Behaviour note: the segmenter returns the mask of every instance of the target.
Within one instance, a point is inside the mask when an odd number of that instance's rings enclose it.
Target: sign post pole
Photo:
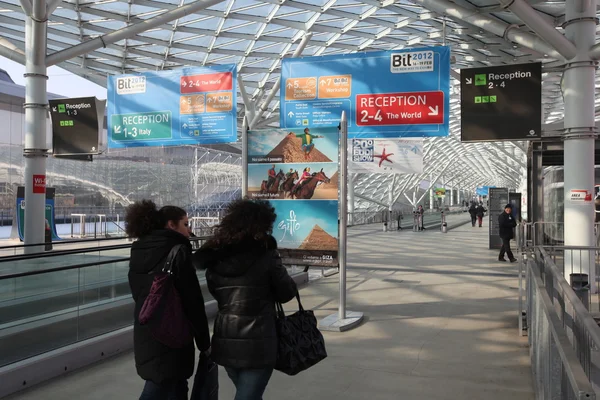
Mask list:
[[[352,329],[360,324],[364,317],[363,313],[359,312],[346,311],[346,283],[347,239],[347,216],[348,206],[347,191],[348,185],[347,180],[348,176],[347,169],[348,151],[347,147],[348,125],[347,115],[344,110],[341,115],[340,128],[340,163],[339,167],[340,173],[340,188],[339,247],[338,259],[339,263],[339,309],[337,314],[333,314],[323,319],[320,323],[320,329],[327,331],[336,331],[340,332]]]
[[[248,120],[247,116],[244,116],[241,133],[242,135],[241,140],[242,138],[242,200],[247,196],[248,186],[248,132]]]

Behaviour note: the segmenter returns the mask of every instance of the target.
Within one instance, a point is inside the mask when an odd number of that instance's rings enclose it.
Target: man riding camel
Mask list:
[[[306,167],[303,172],[302,175],[298,181],[293,188],[292,187],[291,193],[295,193],[298,188],[300,188],[302,183],[303,183],[307,180],[312,176],[310,172],[310,167]]]
[[[276,178],[276,168],[275,164],[273,164],[271,169],[268,170],[268,175],[267,188],[270,188],[272,184],[273,184]]]
[[[325,136],[312,135],[309,128],[305,128],[303,133],[299,135],[296,135],[292,132],[289,133],[290,136],[294,136],[302,139],[302,149],[304,153],[305,158],[307,159],[314,148],[313,140],[318,138],[322,138]]]

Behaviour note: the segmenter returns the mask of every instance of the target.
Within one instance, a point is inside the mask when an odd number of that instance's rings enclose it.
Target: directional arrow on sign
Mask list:
[[[288,83],[287,86],[288,88],[292,88],[294,86],[290,83]]]
[[[294,115],[294,113],[290,111],[288,114],[288,115],[291,119]]]
[[[187,82],[184,80],[182,84],[183,87],[187,87]]]
[[[121,126],[114,126],[114,133],[118,133],[117,134],[121,133]]]
[[[182,126],[185,130],[188,126],[185,122]]]
[[[326,85],[327,81],[326,83],[326,79],[325,81],[324,79],[320,81],[321,86],[322,85]]]
[[[437,106],[433,107],[429,106],[430,113],[429,111],[428,115],[431,116],[437,116],[439,113],[439,106],[435,105]]]
[[[55,107],[53,107],[52,110],[53,112],[57,112],[57,108]]]
[[[472,78],[466,78],[466,84],[472,84]]]

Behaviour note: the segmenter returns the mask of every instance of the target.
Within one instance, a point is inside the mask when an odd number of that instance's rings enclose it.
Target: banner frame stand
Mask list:
[[[340,123],[340,157],[339,161],[340,165],[340,197],[339,201],[340,207],[339,218],[339,237],[338,242],[339,248],[338,252],[339,268],[339,308],[338,313],[332,314],[320,321],[319,328],[324,331],[328,331],[343,332],[354,328],[360,325],[364,318],[364,314],[360,312],[346,310],[346,279],[347,225],[347,210],[348,206],[347,191],[348,165],[348,151],[347,147],[348,133],[348,122],[346,112],[342,111]]]

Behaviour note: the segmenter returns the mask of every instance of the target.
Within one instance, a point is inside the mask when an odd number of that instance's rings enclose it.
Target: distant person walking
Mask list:
[[[502,246],[499,255],[498,260],[502,262],[506,262],[504,256],[506,252],[511,263],[517,261],[512,252],[510,246],[510,240],[514,238],[514,234],[513,229],[517,226],[516,221],[512,215],[512,207],[510,203],[505,206],[504,212],[500,214],[498,219],[499,229],[499,235],[502,240]]]
[[[482,226],[483,218],[487,210],[483,207],[483,203],[479,203],[478,208],[477,206],[476,213],[477,217],[479,226],[481,228]]]
[[[424,214],[424,209],[422,205],[419,205],[417,210],[419,225],[418,229],[421,231],[425,230],[424,225],[424,220],[423,222]]]
[[[474,202],[472,202],[470,207],[469,210],[468,210],[471,217],[472,227],[475,227],[477,219],[477,208]]]

